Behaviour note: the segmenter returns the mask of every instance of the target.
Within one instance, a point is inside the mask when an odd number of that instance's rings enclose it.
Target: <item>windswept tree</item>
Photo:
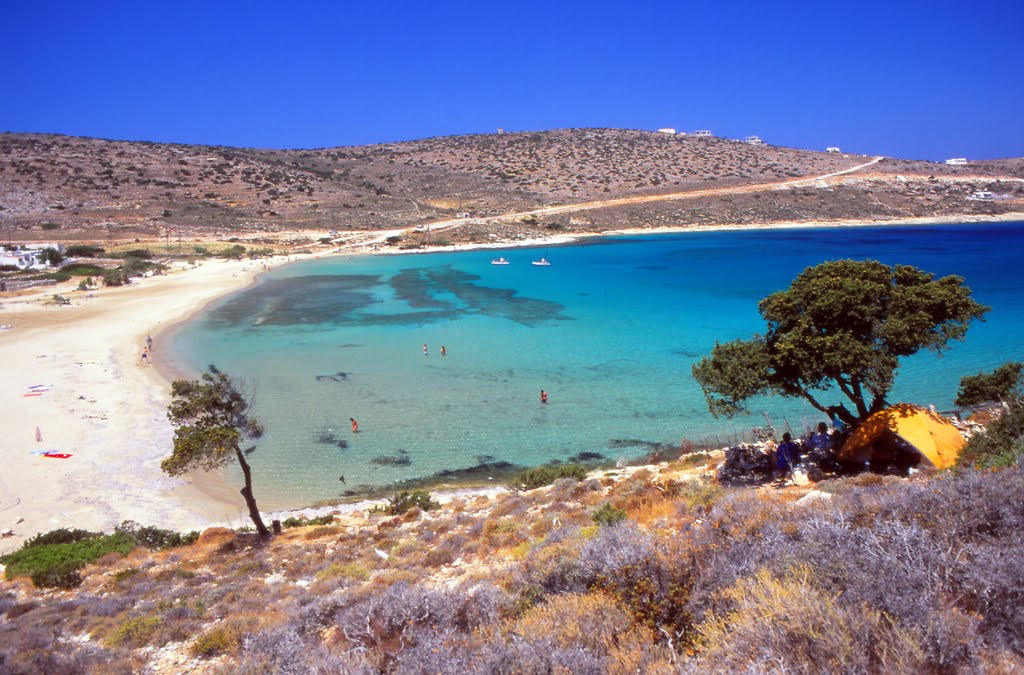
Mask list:
[[[176,428],[172,455],[161,463],[162,470],[173,477],[194,469],[213,470],[236,460],[241,467],[244,477],[244,485],[240,491],[247,505],[250,517],[260,535],[265,537],[271,534],[263,522],[252,491],[251,470],[241,446],[244,439],[259,439],[263,433],[263,427],[249,416],[251,402],[237,388],[229,376],[211,364],[200,380],[177,380],[172,383],[172,399],[167,416]]]
[[[1017,362],[1008,362],[998,367],[990,373],[981,372],[976,375],[962,377],[959,391],[954,403],[959,406],[969,407],[989,402],[1000,402],[1017,401],[1024,397],[1024,364]]]
[[[854,426],[873,413],[887,406],[886,398],[893,385],[900,359],[926,349],[940,353],[952,340],[962,340],[971,321],[982,318],[989,308],[974,301],[962,277],[950,276],[940,278],[912,266],[898,265],[891,267],[876,261],[838,260],[805,269],[787,289],[768,296],[759,303],[759,312],[768,324],[766,334],[716,345],[710,354],[693,367],[692,374],[703,389],[711,414],[729,416],[747,411],[744,404],[755,395],[774,394],[802,398],[818,410]],[[839,393],[845,400],[830,404],[821,398]]]

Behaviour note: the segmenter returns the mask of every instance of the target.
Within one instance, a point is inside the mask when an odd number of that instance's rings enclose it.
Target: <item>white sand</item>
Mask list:
[[[153,365],[140,361],[145,338],[196,312],[212,299],[250,283],[263,264],[250,261],[204,261],[195,268],[138,280],[122,288],[101,288],[89,296],[67,284],[0,300],[0,323],[14,326],[0,332],[0,463],[0,530],[13,530],[16,535],[0,538],[0,553],[16,548],[27,537],[59,527],[109,530],[126,519],[178,530],[194,529],[215,523],[239,523],[246,518],[241,497],[215,474],[191,477],[200,481],[169,478],[160,471],[160,463],[170,452],[173,430],[166,416],[170,386]],[[72,300],[71,307],[43,303],[59,291]],[[74,455],[65,460],[31,454],[36,450],[53,450]],[[40,396],[23,396],[35,385],[53,385]],[[160,360],[160,343],[154,343],[153,361]],[[43,441],[37,441],[37,426]]]

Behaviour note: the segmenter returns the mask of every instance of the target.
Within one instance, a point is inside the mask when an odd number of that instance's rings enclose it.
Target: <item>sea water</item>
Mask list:
[[[684,440],[726,443],[768,419],[799,433],[824,418],[803,401],[773,397],[752,401],[751,414],[731,421],[712,418],[690,368],[719,341],[750,337],[765,327],[757,311],[758,300],[785,287],[805,268],[832,259],[851,258],[914,265],[939,276],[958,274],[991,312],[940,357],[928,352],[903,361],[891,399],[950,408],[960,378],[1024,356],[1024,264],[1024,223],[933,226],[809,228],[705,232],[597,239],[562,247],[320,259],[282,267],[262,275],[254,286],[222,300],[177,332],[172,345],[179,364],[197,372],[210,363],[242,380],[255,397],[254,414],[267,429],[250,458],[264,508],[298,507],[356,492],[502,461],[524,466],[582,457],[637,458]],[[351,432],[349,418],[358,420],[359,433]],[[543,255],[551,266],[531,265]],[[501,255],[511,264],[491,265]]]

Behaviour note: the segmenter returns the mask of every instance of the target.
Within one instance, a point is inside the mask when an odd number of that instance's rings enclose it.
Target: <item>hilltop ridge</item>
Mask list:
[[[57,228],[62,238],[93,239],[133,236],[157,236],[169,229],[195,237],[282,231],[371,230],[411,227],[464,215],[479,219],[553,206],[639,196],[772,183],[832,173],[865,163],[870,157],[742,143],[734,140],[615,129],[566,129],[549,131],[441,137],[396,143],[311,150],[270,150],[107,140],[38,134],[0,134],[0,227],[9,238],[46,238]],[[957,215],[994,215],[1024,209],[1024,160],[998,160],[958,166],[885,158],[869,171],[826,184],[738,195],[722,194],[679,203],[655,202],[638,206],[590,209],[582,217],[552,217],[523,227],[555,224],[564,229],[598,231],[614,228],[843,219],[884,219]],[[967,199],[975,190],[991,191],[1002,199],[982,202]],[[486,223],[464,229],[460,236],[469,241],[487,231]]]

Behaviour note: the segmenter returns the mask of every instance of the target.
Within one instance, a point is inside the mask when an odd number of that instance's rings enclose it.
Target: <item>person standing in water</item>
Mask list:
[[[422,351],[424,356],[428,356],[428,347],[426,343],[424,343],[422,347]]]
[[[355,433],[359,431],[358,423],[355,419],[350,417],[351,429],[353,433]]]
[[[444,345],[442,345],[440,349],[440,354],[442,357],[446,356],[446,349]]]
[[[540,402],[545,405],[548,401],[548,396],[546,391],[542,389],[540,392]]]

